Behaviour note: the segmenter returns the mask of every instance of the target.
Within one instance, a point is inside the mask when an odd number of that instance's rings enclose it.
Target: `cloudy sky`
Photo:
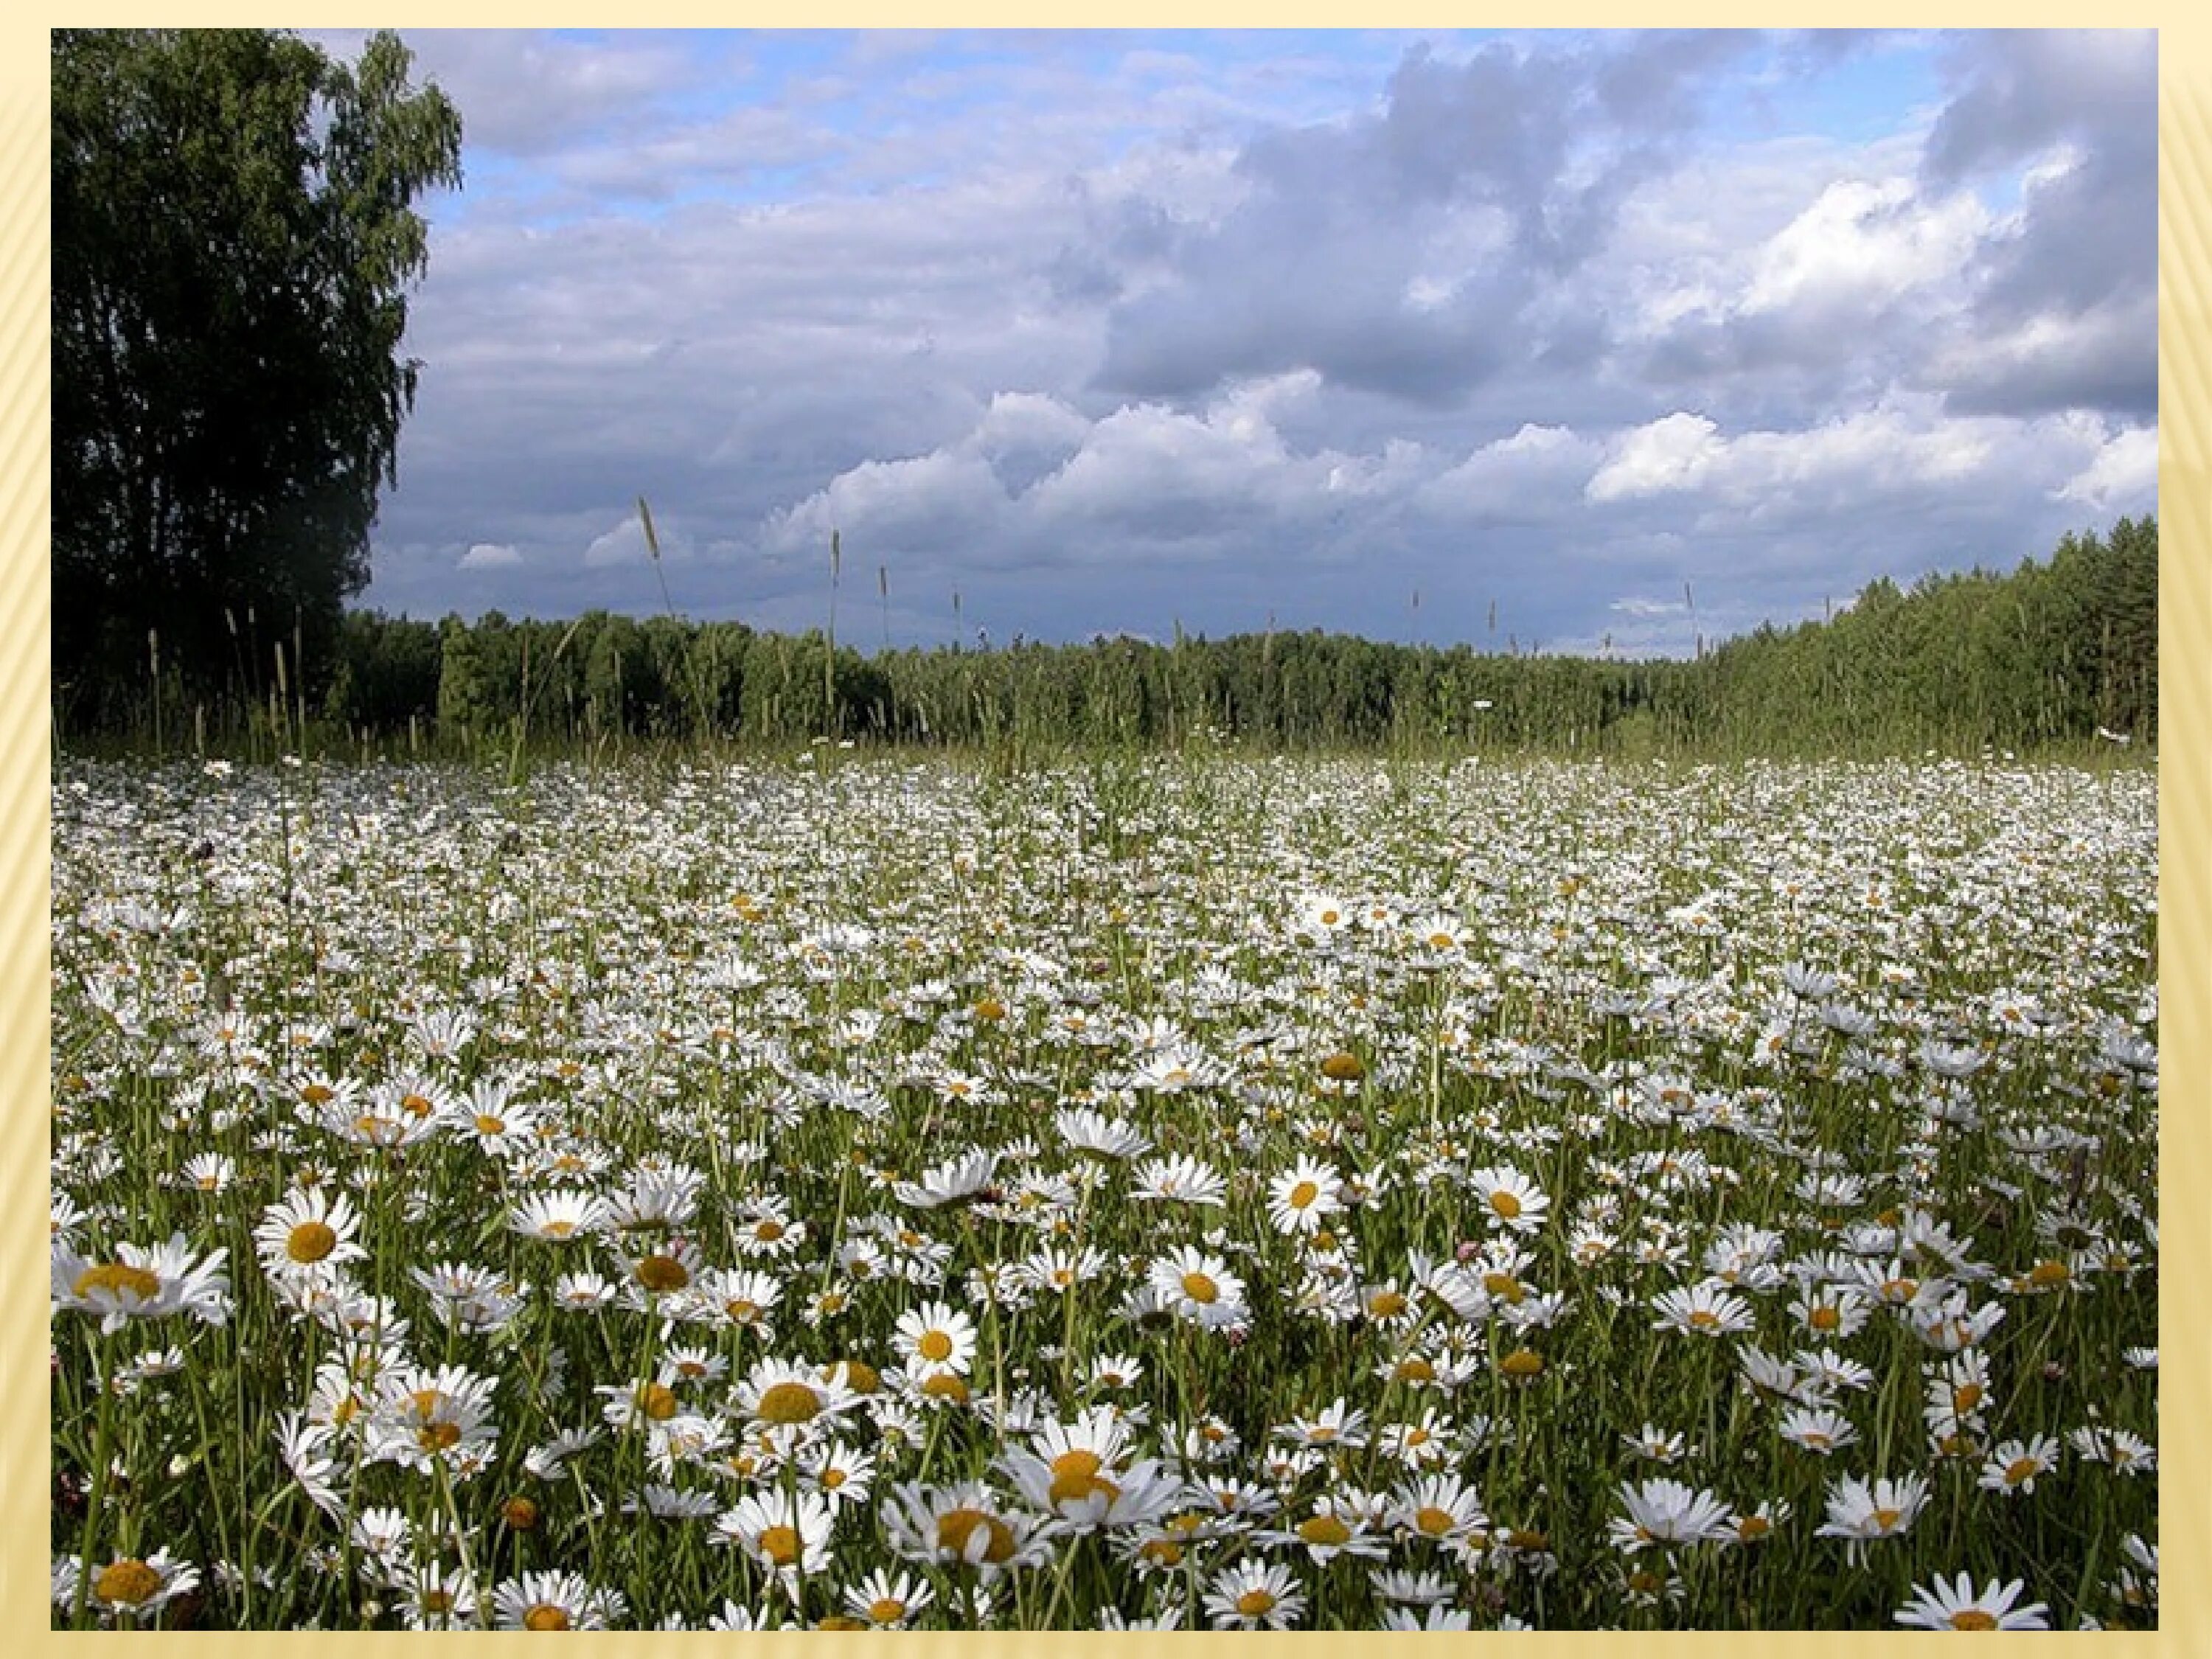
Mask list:
[[[1651,655],[1843,602],[1874,577],[2012,563],[2156,503],[2155,39],[2148,33],[1923,34],[447,33],[406,36],[465,121],[465,188],[429,199],[431,270],[414,298],[408,349],[424,366],[362,602],[392,612],[564,616],[591,607],[817,627],[830,606],[830,534],[842,536],[839,635],[864,647],[941,642],[960,634],[1055,639],[1323,627],[1381,637]],[[647,497],[665,556],[655,573],[635,511]]]

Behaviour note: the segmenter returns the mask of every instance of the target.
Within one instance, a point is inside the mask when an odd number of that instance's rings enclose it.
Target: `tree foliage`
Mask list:
[[[1604,753],[1918,751],[2094,742],[2102,731],[2153,742],[2157,730],[2157,523],[2123,519],[2107,535],[2068,535],[2047,562],[2026,562],[2013,574],[1929,576],[1909,592],[1879,580],[1831,619],[1735,638],[1691,660],[1620,661],[1396,645],[1309,631],[1151,642],[1121,636],[1077,645],[888,651],[866,659],[823,637],[758,633],[734,623],[629,618],[597,611],[568,623],[448,617],[441,625],[358,613],[348,617],[326,714],[363,736],[437,723],[447,738],[515,733],[557,743],[631,738],[803,743],[824,734],[919,744],[1150,746],[1216,741],[1285,748],[1402,745],[1522,746]]]
[[[345,600],[364,586],[378,490],[394,479],[398,434],[416,392],[418,363],[401,355],[409,291],[427,266],[427,227],[412,205],[425,190],[460,182],[461,119],[441,91],[410,86],[410,55],[394,34],[377,33],[353,67],[289,34],[263,30],[58,30],[52,33],[54,675],[58,695],[100,703],[143,681],[149,631],[159,631],[161,660],[186,687],[203,692],[269,678],[270,643],[328,663]]]

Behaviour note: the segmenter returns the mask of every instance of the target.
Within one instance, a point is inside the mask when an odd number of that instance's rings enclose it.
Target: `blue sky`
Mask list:
[[[464,189],[429,200],[431,269],[414,296],[408,348],[424,365],[362,603],[420,616],[660,610],[634,504],[649,497],[677,610],[797,629],[823,620],[833,530],[860,643],[930,644],[980,627],[997,639],[1322,627],[1386,636],[1655,654],[1844,600],[1874,577],[2014,563],[2074,531],[2155,509],[2155,47],[2151,33],[657,33],[430,31],[407,34],[418,71],[453,95],[466,124]]]

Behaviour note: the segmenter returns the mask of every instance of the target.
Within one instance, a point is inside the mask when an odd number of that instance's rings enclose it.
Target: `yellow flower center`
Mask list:
[[[1544,1370],[1544,1362],[1540,1355],[1525,1348],[1517,1350],[1505,1357],[1500,1363],[1500,1369],[1507,1376],[1518,1380],[1532,1379]]]
[[[1874,1510],[1871,1518],[1875,1528],[1881,1532],[1887,1533],[1894,1529],[1902,1518],[1902,1510],[1885,1508]]]
[[[1172,1539],[1161,1538],[1148,1540],[1139,1547],[1138,1553],[1140,1559],[1158,1566],[1172,1568],[1181,1565],[1184,1556],[1183,1545]]]
[[[942,1330],[932,1329],[924,1334],[917,1344],[917,1352],[922,1358],[933,1363],[944,1362],[952,1355],[955,1346],[952,1338]]]
[[[635,1277],[647,1290],[657,1293],[663,1293],[684,1288],[690,1283],[690,1274],[682,1262],[673,1256],[655,1254],[647,1256],[639,1261],[635,1270]]]
[[[525,1613],[522,1622],[524,1629],[532,1632],[558,1632],[570,1630],[571,1620],[566,1610],[551,1603],[538,1603],[532,1606]]]
[[[1829,1332],[1838,1329],[1842,1322],[1841,1310],[1835,1306],[1824,1304],[1814,1308],[1809,1312],[1808,1322],[1814,1330]]]
[[[1421,1507],[1415,1516],[1415,1526],[1419,1532],[1429,1537],[1440,1537],[1448,1534],[1456,1522],[1449,1510],[1433,1505]]]
[[[784,1237],[786,1227],[781,1222],[773,1219],[764,1219],[756,1223],[753,1231],[757,1241],[766,1243],[776,1243]]]
[[[810,1421],[819,1413],[823,1403],[820,1396],[811,1387],[796,1381],[786,1381],[772,1385],[762,1393],[756,1414],[765,1421],[786,1425]]]
[[[891,1624],[902,1620],[908,1613],[904,1601],[890,1597],[884,1597],[872,1601],[868,1607],[868,1619],[879,1626]]]
[[[159,1277],[148,1269],[120,1262],[95,1265],[81,1275],[75,1284],[74,1293],[81,1298],[102,1290],[118,1296],[128,1295],[143,1301],[158,1296],[161,1287]]]
[[[1738,1537],[1747,1541],[1765,1537],[1771,1531],[1771,1522],[1767,1517],[1757,1515],[1741,1516],[1737,1524]]]
[[[1287,1201],[1290,1208],[1302,1210],[1313,1204],[1319,1195],[1319,1188],[1312,1181],[1304,1181],[1297,1183],[1288,1194]]]
[[[733,1322],[740,1324],[749,1323],[759,1316],[761,1310],[757,1304],[745,1298],[736,1298],[725,1304],[726,1313]]]
[[[798,1564],[801,1551],[801,1537],[797,1528],[787,1525],[778,1525],[767,1528],[761,1533],[758,1541],[760,1551],[766,1559],[778,1567],[787,1567]]]
[[[1313,1516],[1299,1523],[1297,1528],[1299,1536],[1308,1543],[1332,1547],[1340,1547],[1348,1542],[1352,1536],[1351,1529],[1339,1518],[1331,1513]]]
[[[311,1083],[301,1088],[300,1096],[303,1102],[311,1106],[321,1106],[335,1097],[335,1091],[320,1083]]]
[[[1369,1299],[1368,1311],[1373,1318],[1387,1320],[1396,1316],[1404,1311],[1407,1303],[1404,1296],[1394,1291],[1385,1291],[1377,1293]]]
[[[503,1119],[493,1115],[479,1114],[474,1118],[475,1127],[479,1133],[488,1136],[496,1136],[505,1133],[507,1126]]]
[[[1425,1358],[1416,1356],[1408,1358],[1400,1362],[1395,1371],[1395,1378],[1399,1381],[1418,1382],[1430,1382],[1435,1381],[1436,1374],[1433,1365]]]
[[[305,1265],[323,1261],[331,1254],[339,1241],[334,1230],[321,1221],[309,1220],[297,1224],[290,1230],[285,1246],[286,1254],[293,1261]]]
[[[1054,1503],[1085,1499],[1102,1491],[1110,1498],[1118,1494],[1119,1487],[1099,1475],[1103,1462],[1095,1451],[1079,1448],[1064,1453],[1051,1462],[1050,1498]]]
[[[993,1565],[1003,1564],[1012,1556],[1016,1546],[1012,1532],[1004,1521],[974,1508],[963,1507],[948,1510],[937,1519],[938,1545],[965,1559],[969,1558],[971,1542],[980,1529],[987,1537],[979,1553],[981,1561]]]
[[[2029,1284],[2044,1290],[2065,1284],[2071,1277],[2069,1264],[2056,1259],[2046,1259],[2038,1263],[2028,1274]]]
[[[94,1583],[94,1594],[106,1603],[136,1606],[144,1603],[160,1591],[164,1582],[161,1574],[141,1559],[127,1559],[115,1562],[103,1570]]]
[[[881,1381],[878,1370],[866,1363],[855,1358],[840,1362],[845,1366],[845,1382],[848,1389],[857,1394],[872,1395],[879,1390]]]
[[[1978,1383],[1966,1383],[1956,1387],[1953,1391],[1952,1397],[1954,1411],[1961,1414],[1972,1412],[1979,1405],[1984,1396],[1984,1390]]]
[[[1234,1606],[1239,1615],[1247,1618],[1260,1618],[1270,1613],[1277,1604],[1277,1597],[1267,1589],[1256,1587],[1240,1595]]]
[[[1358,1081],[1364,1076],[1365,1066],[1358,1056],[1345,1051],[1338,1051],[1323,1059],[1320,1068],[1323,1076],[1332,1081],[1341,1082]]]
[[[417,1432],[417,1443],[422,1450],[434,1454],[449,1449],[461,1439],[462,1432],[459,1425],[451,1421],[437,1421],[425,1424]]]
[[[1183,1293],[1191,1301],[1202,1304],[1212,1304],[1219,1298],[1219,1288],[1213,1279],[1203,1273],[1193,1272],[1182,1275],[1181,1284]]]
[[[432,1115],[434,1109],[432,1102],[422,1094],[411,1092],[403,1097],[399,1103],[402,1109],[410,1115],[417,1118],[426,1118]]]
[[[957,1375],[949,1371],[934,1374],[923,1382],[921,1391],[929,1397],[946,1400],[955,1403],[963,1403],[969,1397],[969,1390],[964,1382]]]
[[[1501,1188],[1492,1192],[1489,1200],[1490,1206],[1498,1215],[1507,1220],[1517,1218],[1523,1210],[1521,1201],[1513,1193]]]
[[[1691,1327],[1702,1330],[1709,1330],[1719,1328],[1721,1322],[1718,1315],[1709,1310],[1698,1309],[1692,1311],[1687,1317],[1687,1322]]]
[[[2037,1459],[2030,1457],[2022,1457],[2013,1462],[2005,1468],[2003,1479],[2008,1486],[2017,1486],[2035,1477],[2040,1471],[2042,1467]]]
[[[677,1398],[672,1389],[657,1382],[646,1384],[637,1393],[636,1404],[645,1416],[655,1421],[665,1421],[675,1415],[678,1408]]]
[[[1967,1607],[1953,1613],[1948,1621],[1953,1629],[1965,1631],[1990,1631],[1998,1629],[1998,1621],[1994,1615],[1978,1607]]]
[[[577,1230],[577,1222],[563,1218],[545,1222],[541,1231],[547,1237],[556,1239],[565,1239],[574,1235]]]
[[[1542,1552],[1548,1548],[1548,1534],[1539,1530],[1511,1529],[1506,1534],[1506,1543],[1514,1549],[1532,1552]]]

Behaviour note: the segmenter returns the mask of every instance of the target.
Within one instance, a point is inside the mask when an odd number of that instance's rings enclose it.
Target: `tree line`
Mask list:
[[[1151,747],[1218,743],[1269,748],[1527,746],[1616,753],[2034,749],[2118,737],[2154,743],[2157,720],[2157,522],[2150,517],[2063,538],[2051,556],[2008,572],[1929,575],[1907,591],[1880,580],[1832,617],[1739,635],[1684,659],[1630,660],[1389,643],[1311,631],[1177,638],[860,652],[823,636],[757,631],[740,623],[591,612],[572,620],[413,619],[357,610],[343,616],[328,661],[302,664],[301,684],[243,683],[198,720],[313,728],[325,744],[470,750],[650,741],[803,744],[823,737],[897,744]],[[185,729],[186,688],[175,682],[144,693],[167,703],[171,734]]]

